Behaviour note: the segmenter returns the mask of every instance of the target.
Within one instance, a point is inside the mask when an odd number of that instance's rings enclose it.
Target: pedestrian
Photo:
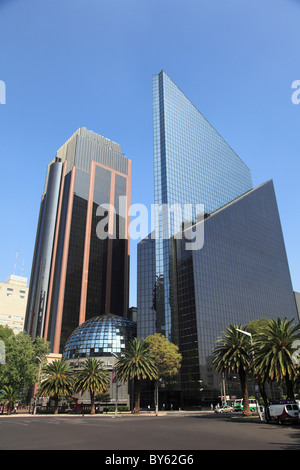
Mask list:
[[[150,405],[148,405],[148,413],[150,413]]]

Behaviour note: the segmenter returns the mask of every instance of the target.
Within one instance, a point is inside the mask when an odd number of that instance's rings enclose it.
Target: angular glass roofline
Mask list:
[[[216,210],[210,214],[203,220],[201,220],[192,225],[192,227],[190,226],[183,230],[177,233],[177,235],[185,232],[192,229],[198,225],[204,223],[208,219],[227,209],[228,207],[233,205],[234,204],[235,204],[252,193],[266,185],[272,183],[272,184],[274,188],[273,179],[271,179],[261,184],[239,196],[233,200],[221,207]]]
[[[224,138],[215,128],[211,123],[199,110],[188,97],[174,81],[165,71],[163,68],[158,74],[153,74],[152,78],[165,75],[184,96],[194,108],[203,118],[214,130],[223,141],[232,151],[236,156],[247,168],[250,172],[251,172],[250,168],[248,166],[244,161],[235,151],[228,143]]]

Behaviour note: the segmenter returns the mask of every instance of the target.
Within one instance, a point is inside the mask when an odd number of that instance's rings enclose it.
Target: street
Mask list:
[[[125,415],[66,416],[62,415],[54,416],[35,416],[17,415],[0,417],[0,450],[106,450],[109,457],[118,451],[136,451],[151,450],[162,451],[166,450],[183,451],[212,450],[300,450],[300,425],[288,425],[266,424],[259,421],[258,417],[243,418],[239,413],[219,416],[213,413],[174,413],[170,415],[162,415],[157,417],[152,414],[132,415]]]

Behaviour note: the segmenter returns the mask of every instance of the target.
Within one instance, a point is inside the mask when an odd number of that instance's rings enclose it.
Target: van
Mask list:
[[[242,411],[243,409],[243,399],[236,399],[234,403],[234,410],[237,411]],[[249,404],[250,410],[251,412],[258,411],[258,405],[256,400],[254,399],[249,399]]]
[[[295,422],[295,423],[299,422],[299,407],[295,401],[284,401],[276,403],[273,402],[268,405],[265,411],[265,422],[275,421],[279,424],[283,424],[285,422]]]

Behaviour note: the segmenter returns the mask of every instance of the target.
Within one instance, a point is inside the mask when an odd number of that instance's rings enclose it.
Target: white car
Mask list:
[[[226,405],[222,407],[216,407],[215,412],[220,413],[224,413],[233,412],[234,410],[234,408],[228,405]]]

